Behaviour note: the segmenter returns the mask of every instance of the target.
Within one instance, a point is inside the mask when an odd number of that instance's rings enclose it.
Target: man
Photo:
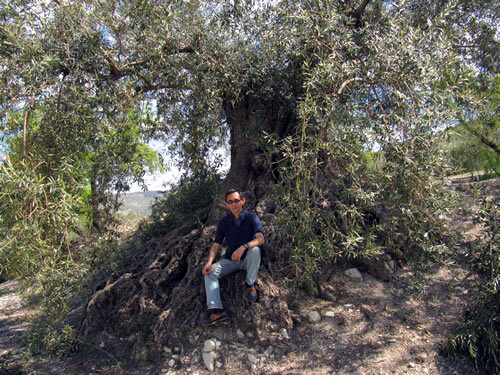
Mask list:
[[[225,203],[230,213],[218,223],[214,242],[211,247],[208,259],[201,271],[204,276],[208,311],[208,316],[201,322],[205,325],[211,325],[228,319],[220,298],[219,280],[226,275],[239,270],[247,271],[245,282],[246,286],[244,296],[249,301],[254,303],[257,299],[257,292],[254,284],[256,280],[261,258],[259,246],[264,243],[264,238],[259,217],[255,214],[242,209],[246,201],[239,190],[231,189],[225,193]],[[224,257],[214,264],[213,263],[224,238],[228,246]]]

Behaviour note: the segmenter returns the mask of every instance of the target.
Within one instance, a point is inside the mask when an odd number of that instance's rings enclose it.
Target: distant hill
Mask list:
[[[151,205],[156,197],[162,196],[162,191],[146,191],[144,192],[139,192],[129,193],[125,194],[122,198],[123,205],[121,207],[119,212],[124,214],[133,213],[144,215],[150,214],[151,210]]]

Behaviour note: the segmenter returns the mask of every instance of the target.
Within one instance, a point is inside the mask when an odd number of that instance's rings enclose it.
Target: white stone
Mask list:
[[[214,340],[216,346],[216,350],[219,350],[221,346],[221,341],[217,340]]]
[[[250,363],[252,364],[256,364],[257,362],[257,358],[254,354],[250,353],[247,353],[247,357]]]
[[[176,360],[172,359],[168,362],[169,366],[170,367],[174,367],[176,362],[174,361]]]
[[[100,348],[104,348],[105,347],[105,343],[106,342],[102,341],[99,346]]]
[[[236,334],[239,338],[244,338],[245,336],[245,334],[239,329],[237,329]]]
[[[352,279],[357,279],[355,280],[363,281],[363,277],[359,271],[356,268],[352,268],[345,271],[345,275]]]
[[[181,357],[178,355],[172,355],[172,358],[174,359],[178,359]]]
[[[265,355],[270,356],[273,352],[274,349],[273,348],[270,344],[266,349],[265,351]]]
[[[336,315],[334,311],[326,311],[324,312],[323,313],[323,314],[325,317],[334,318]]]
[[[216,350],[216,344],[214,340],[210,339],[209,339],[204,342],[203,352],[211,352]]]
[[[308,318],[311,323],[317,323],[321,320],[321,316],[320,315],[317,311],[313,310],[308,313]]]
[[[214,371],[215,353],[213,352],[203,352],[202,357],[205,365],[209,371]]]
[[[165,353],[171,353],[172,351],[169,347],[165,346],[164,345],[163,350]]]
[[[252,332],[247,332],[247,337],[251,338],[255,337],[254,336]]]
[[[215,364],[217,368],[221,368],[223,365],[223,363],[219,361],[218,362],[217,360]]]
[[[286,329],[284,328],[283,327],[280,331],[280,332],[283,337],[283,338],[288,339],[290,339],[289,335]]]

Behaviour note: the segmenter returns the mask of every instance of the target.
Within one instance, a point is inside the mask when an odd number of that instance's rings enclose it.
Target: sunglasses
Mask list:
[[[236,199],[232,200],[228,200],[227,199],[226,204],[230,205],[239,203],[242,200],[240,199]]]

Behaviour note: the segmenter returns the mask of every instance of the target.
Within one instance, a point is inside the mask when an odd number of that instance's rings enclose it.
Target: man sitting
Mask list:
[[[264,238],[259,217],[255,214],[242,209],[246,201],[239,190],[231,189],[225,193],[225,203],[230,212],[218,224],[214,241],[210,249],[208,260],[201,270],[204,276],[208,312],[208,316],[201,323],[205,325],[211,325],[228,319],[220,298],[219,279],[233,272],[240,270],[246,271],[246,287],[244,295],[248,301],[253,302],[257,301],[257,292],[254,284],[257,278],[261,257],[259,246],[264,243]],[[214,264],[213,263],[224,238],[228,246],[224,257]]]

